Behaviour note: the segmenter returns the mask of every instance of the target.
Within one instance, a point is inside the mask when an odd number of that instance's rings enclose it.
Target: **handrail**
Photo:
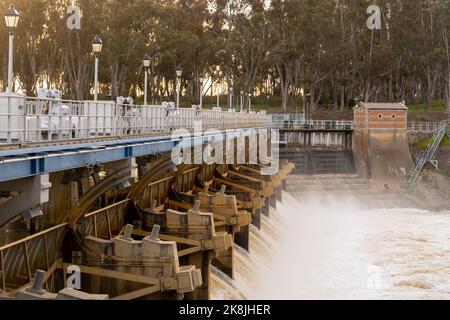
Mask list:
[[[115,235],[116,237],[121,231],[124,223],[123,219],[124,217],[121,213],[121,209],[129,203],[131,199],[126,199],[121,201],[100,209],[84,215],[84,220],[81,220],[81,224],[78,225],[79,231],[85,236],[94,235],[92,236],[99,237],[103,235],[108,239],[112,239]],[[111,215],[115,214],[115,216]]]
[[[0,246],[0,251],[4,251],[5,250],[22,244],[30,241],[36,238],[43,236],[56,230],[62,229],[68,226],[67,222],[62,224],[58,225],[45,230],[27,237],[22,239],[5,245],[1,247]]]
[[[289,121],[274,119],[274,123],[278,128],[283,129],[291,129],[320,130],[353,130],[355,127],[355,122],[346,120],[313,120],[309,121],[305,120],[299,120]]]
[[[25,238],[0,247],[0,292],[7,292],[10,285],[14,288],[21,287],[30,283],[35,272],[39,269],[51,272],[52,267],[56,261],[60,258],[60,248],[64,233],[58,231],[68,229],[68,223],[63,223],[40,232]],[[45,252],[41,255],[37,255],[36,252]],[[55,285],[52,277],[52,287]]]
[[[95,211],[88,213],[84,215],[85,218],[89,218],[90,217],[104,212],[108,210],[116,207],[123,204],[130,202],[129,198],[121,201],[110,205],[106,207],[104,207]]]
[[[427,163],[432,160],[443,138],[448,131],[449,127],[450,119],[440,122],[435,132],[433,137],[428,146],[420,155],[416,164],[411,170],[408,174],[402,187],[402,190],[406,192],[410,192],[414,186],[420,174]]]
[[[423,122],[411,121],[413,122],[408,122],[407,127],[408,131],[410,132],[429,133],[433,133],[437,131],[439,127],[440,123],[441,122],[431,122],[421,121]]]
[[[117,136],[123,137],[139,135],[170,133],[177,129],[193,130],[197,121],[201,121],[203,130],[212,129],[221,130],[272,126],[272,117],[265,114],[215,110],[202,110],[195,108],[173,108],[169,106],[150,106],[119,104],[112,101],[82,101],[27,97],[23,96],[0,95],[0,144],[6,144],[29,143],[45,141],[63,141],[87,138],[93,138]]]
[[[329,130],[338,129],[347,129],[351,130],[356,128],[356,125],[354,121],[346,120],[310,120],[310,121],[301,119],[291,120],[287,120],[274,117],[273,123],[279,128],[288,129],[303,129],[318,130],[331,129]],[[420,122],[415,121],[411,121],[407,123],[407,132],[429,133],[433,133],[437,131],[441,122],[424,121]]]

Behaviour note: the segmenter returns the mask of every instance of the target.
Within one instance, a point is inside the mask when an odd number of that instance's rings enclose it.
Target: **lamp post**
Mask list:
[[[202,77],[199,78],[200,84],[200,108],[202,111],[203,107],[203,97],[204,83],[205,79]]]
[[[181,65],[178,65],[176,69],[177,85],[177,101],[176,105],[178,110],[180,106],[180,99],[181,83],[181,79],[183,72]]]
[[[147,106],[148,98],[148,71],[150,67],[151,63],[151,59],[148,53],[146,53],[143,58],[143,64],[145,77],[144,90],[144,106]]]
[[[240,94],[240,111],[242,114],[244,107],[244,91],[241,91]]]
[[[14,36],[13,31],[17,26],[20,18],[20,14],[16,8],[12,5],[5,11],[4,15],[6,26],[10,29],[9,36],[9,48],[8,71],[8,93],[13,93],[13,56]]]
[[[94,101],[98,101],[98,82],[99,64],[99,60],[98,56],[101,51],[103,46],[103,42],[102,41],[98,35],[96,35],[92,41],[92,46],[93,52],[95,56],[95,69],[94,90]]]
[[[251,111],[251,102],[252,94],[249,94],[248,97],[248,108],[250,114]]]
[[[221,76],[222,74],[220,66],[217,66],[215,71],[214,72],[214,73],[216,77],[216,82],[218,86],[217,87],[217,107],[219,110],[220,106],[220,94],[222,90],[222,86],[220,82]]]

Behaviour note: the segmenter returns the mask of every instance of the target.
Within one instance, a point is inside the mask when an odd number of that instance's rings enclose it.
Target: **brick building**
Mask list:
[[[359,130],[367,130],[371,131],[386,130],[398,130],[400,131],[407,130],[407,115],[408,109],[404,103],[364,103],[360,102],[354,109],[354,120],[356,125]]]

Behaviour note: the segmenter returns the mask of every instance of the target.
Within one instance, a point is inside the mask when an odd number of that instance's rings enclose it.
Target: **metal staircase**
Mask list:
[[[409,173],[406,178],[406,180],[401,189],[405,192],[410,192],[417,180],[424,167],[428,162],[432,160],[440,144],[446,133],[448,128],[449,120],[441,121],[429,145],[426,150],[421,153],[416,164]]]

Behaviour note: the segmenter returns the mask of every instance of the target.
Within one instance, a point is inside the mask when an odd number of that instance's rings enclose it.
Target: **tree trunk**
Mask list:
[[[314,97],[315,93],[315,89],[314,85],[311,85],[310,91],[310,95],[309,108],[310,112],[315,111],[315,99]]]
[[[450,66],[447,72],[446,91],[446,102],[447,112],[450,116]]]
[[[284,113],[287,113],[288,109],[289,97],[289,91],[291,83],[291,77],[290,72],[284,63],[283,65],[277,65],[277,69],[279,74],[280,80],[280,84],[282,104],[282,109]]]
[[[343,111],[345,110],[345,88],[341,83],[340,85],[341,91],[341,95],[340,110]]]
[[[427,97],[426,101],[427,105],[427,109],[428,111],[432,111],[433,98],[432,91],[432,87],[431,72],[428,71],[427,74],[427,85],[428,83],[427,90]]]

